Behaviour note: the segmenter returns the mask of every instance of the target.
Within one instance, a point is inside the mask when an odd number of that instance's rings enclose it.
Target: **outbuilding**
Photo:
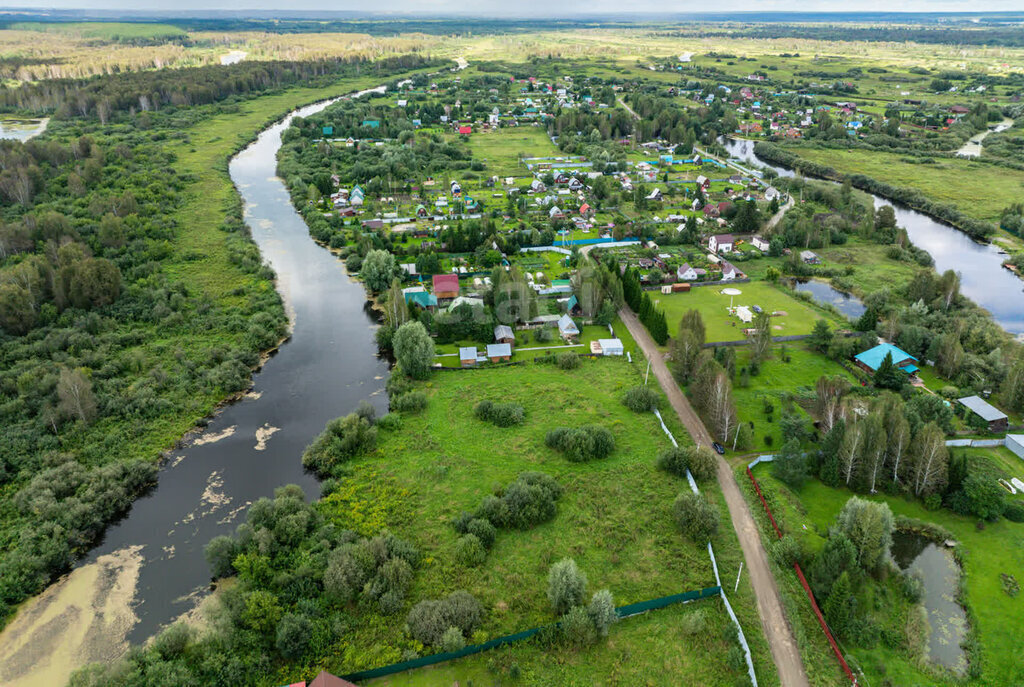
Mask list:
[[[459,351],[460,363],[462,367],[472,367],[477,365],[477,351],[476,347],[460,347]]]
[[[568,314],[564,314],[559,318],[558,323],[559,333],[562,338],[567,340],[579,336],[580,332],[574,321]]]
[[[511,346],[506,343],[499,343],[497,344],[489,344],[487,347],[487,358],[492,362],[510,361],[512,354]]]
[[[1020,458],[1024,460],[1024,435],[1020,434],[1007,434],[1005,438],[1005,446]]]
[[[506,325],[497,325],[494,330],[494,334],[495,342],[500,343],[506,343],[514,346],[515,341],[516,341],[514,332],[510,326]]]
[[[603,356],[620,356],[624,353],[622,341],[616,337],[612,339],[599,339],[598,342]]]
[[[1008,426],[1008,418],[1006,414],[979,397],[975,395],[958,399],[958,402],[987,423],[989,431],[997,432],[1006,430]]]

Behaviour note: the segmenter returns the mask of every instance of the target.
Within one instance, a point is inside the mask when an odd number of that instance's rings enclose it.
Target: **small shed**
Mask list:
[[[462,367],[472,367],[476,365],[477,361],[477,351],[476,347],[460,347],[459,351],[460,363]]]
[[[623,345],[620,339],[616,338],[610,339],[599,339],[598,342],[603,356],[620,356],[624,354]]]
[[[512,355],[511,344],[505,343],[488,344],[486,356],[492,362],[510,361]]]
[[[516,340],[514,332],[510,326],[506,325],[499,325],[494,328],[494,334],[495,342],[500,343],[506,343],[514,346]]]
[[[970,396],[958,399],[959,403],[964,406],[970,411],[984,420],[988,425],[989,431],[1005,431],[1008,426],[1008,419],[1007,415],[984,400],[977,396]]]
[[[564,339],[568,339],[579,336],[580,332],[575,323],[569,315],[567,314],[561,316],[558,321],[558,325],[560,336]]]

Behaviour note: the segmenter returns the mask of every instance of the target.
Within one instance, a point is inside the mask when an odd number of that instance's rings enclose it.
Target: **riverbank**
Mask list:
[[[357,378],[328,376],[305,344],[294,339],[263,366],[250,393],[191,393],[187,409],[123,443],[118,454],[122,460],[165,461],[157,489],[135,504],[126,518],[106,532],[103,543],[71,575],[95,581],[93,594],[101,593],[106,576],[94,573],[107,553],[138,546],[140,565],[136,575],[125,584],[120,615],[131,619],[101,632],[88,632],[89,616],[64,608],[65,629],[57,636],[40,642],[42,617],[29,613],[33,600],[0,637],[0,645],[13,648],[31,640],[36,647],[29,662],[14,656],[0,657],[4,685],[31,684],[41,669],[61,683],[83,661],[95,656],[97,643],[123,650],[130,643],[141,642],[162,625],[193,607],[209,579],[201,548],[209,538],[234,526],[235,519],[250,503],[287,481],[301,482],[311,494],[318,490],[315,479],[304,475],[297,455],[322,428],[323,420],[303,404],[292,402],[292,385],[308,375],[294,368],[277,370],[292,357],[320,366],[319,376],[335,396],[311,395],[310,400],[324,414],[338,414],[332,406],[352,407],[375,380],[382,380],[387,366],[375,359],[370,322],[364,332],[367,360],[351,367]],[[228,173],[228,157],[244,147],[267,121],[276,121],[298,102],[315,102],[373,85],[382,77],[371,75],[318,88],[294,89],[244,102],[184,130],[184,137],[167,145],[177,156],[177,169],[191,177],[174,218],[185,230],[176,233],[164,268],[171,279],[187,284],[215,304],[240,306],[255,298],[284,312],[269,271],[258,269],[261,259],[255,244],[224,227],[242,227],[243,205]],[[286,274],[281,268],[282,245],[273,246],[278,220],[253,218],[253,206],[269,197],[265,192],[260,199],[252,198],[243,211],[253,237],[277,272],[277,280],[290,309],[299,301],[296,283],[305,275]],[[214,329],[177,335],[168,330],[159,345],[194,350],[226,344],[224,332]],[[362,313],[363,298],[357,297],[337,321],[350,323]],[[275,181],[272,151],[266,169],[248,183]],[[334,259],[310,242],[311,249],[321,253],[334,271]],[[187,442],[198,427],[207,429],[197,441]],[[293,405],[300,418],[279,414]],[[292,211],[282,189],[282,209]],[[306,321],[317,321],[317,316],[303,310]],[[249,386],[250,370],[244,371],[244,386]],[[278,451],[294,460],[277,460]],[[302,336],[312,344],[317,335]],[[226,402],[239,396],[240,404]]]

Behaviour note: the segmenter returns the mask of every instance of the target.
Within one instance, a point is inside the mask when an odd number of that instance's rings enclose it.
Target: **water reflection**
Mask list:
[[[815,280],[795,280],[793,285],[795,290],[810,293],[816,302],[833,306],[843,314],[852,320],[859,319],[867,309],[858,298],[835,288],[826,282]]]

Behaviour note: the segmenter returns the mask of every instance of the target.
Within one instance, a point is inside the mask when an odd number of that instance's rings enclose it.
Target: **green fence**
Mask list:
[[[545,628],[543,626],[490,640],[480,644],[468,646],[456,651],[426,656],[381,667],[340,676],[344,679],[353,682],[367,680],[413,669],[437,664],[490,650],[505,645],[531,638]],[[674,604],[717,596],[721,593],[721,587],[715,586],[635,603],[616,608],[616,613],[619,618],[626,618]]]

